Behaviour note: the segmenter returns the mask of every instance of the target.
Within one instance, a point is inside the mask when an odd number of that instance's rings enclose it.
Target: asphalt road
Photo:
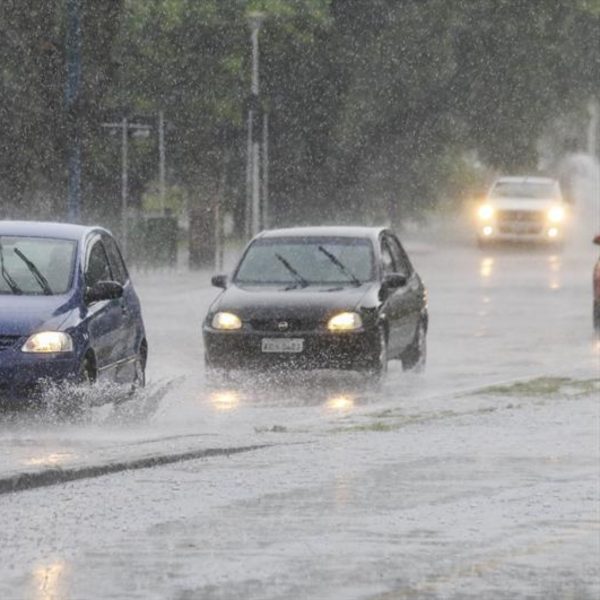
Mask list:
[[[0,599],[172,598],[179,600],[201,598],[597,598],[600,594],[600,345],[593,341],[591,326],[591,269],[598,252],[584,236],[576,236],[564,251],[514,247],[479,251],[468,236],[442,228],[404,234],[413,261],[428,285],[431,320],[427,373],[407,376],[393,363],[386,384],[375,390],[353,374],[288,375],[274,381],[240,379],[216,388],[207,385],[203,373],[200,322],[215,291],[208,286],[209,273],[136,273],[136,284],[143,301],[151,349],[148,391],[131,405],[93,409],[84,421],[69,423],[34,414],[3,415],[0,422]]]

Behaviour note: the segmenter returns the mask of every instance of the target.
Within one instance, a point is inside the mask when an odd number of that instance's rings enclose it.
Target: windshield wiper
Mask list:
[[[45,295],[52,295],[53,293],[48,281],[45,276],[41,273],[35,264],[28,258],[24,254],[20,249],[16,248],[15,247],[14,252],[26,265],[40,286],[43,291]]]
[[[19,295],[23,293],[22,291],[5,267],[3,249],[1,242],[0,243],[0,268],[2,276],[5,281],[11,290],[13,294]]]
[[[332,263],[338,267],[340,271],[344,274],[351,280],[354,285],[358,286],[362,285],[360,281],[340,260],[333,254],[327,250],[322,246],[318,246],[318,250],[327,256]]]
[[[284,257],[277,253],[276,252],[275,256],[286,268],[296,279],[299,284],[303,287],[309,286],[309,282],[289,263]]]

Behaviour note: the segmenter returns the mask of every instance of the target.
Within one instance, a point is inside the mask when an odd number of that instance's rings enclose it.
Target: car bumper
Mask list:
[[[0,398],[7,398],[16,399],[29,397],[45,382],[61,382],[75,379],[79,373],[79,360],[72,354],[64,355],[40,355],[26,354],[16,350],[2,350],[0,354]]]
[[[483,242],[490,241],[524,242],[533,243],[555,243],[564,241],[564,232],[562,228],[552,226],[534,227],[524,228],[507,226],[491,226],[490,224],[489,228],[480,227],[478,231],[478,239]]]
[[[306,333],[300,332],[293,334],[279,335],[275,333],[219,332],[205,328],[203,332],[207,365],[215,368],[236,369],[276,369],[280,368],[303,369],[365,369],[372,365],[374,357],[378,352],[379,337],[377,329],[339,334],[321,333]],[[303,339],[303,347],[301,352],[264,352],[261,341],[265,339]]]

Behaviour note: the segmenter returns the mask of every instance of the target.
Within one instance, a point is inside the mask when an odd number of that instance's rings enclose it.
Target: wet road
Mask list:
[[[407,234],[410,253],[429,290],[431,324],[427,373],[422,376],[406,375],[395,364],[381,389],[370,388],[356,375],[294,375],[278,381],[238,381],[216,389],[207,386],[203,373],[200,322],[215,291],[208,286],[208,274],[137,274],[136,283],[143,300],[151,349],[148,393],[130,407],[94,409],[85,423],[48,423],[32,415],[4,418],[0,424],[1,477],[49,469],[60,474],[91,466],[123,465],[111,474],[90,471],[85,478],[58,485],[0,495],[1,532],[0,598],[332,598],[597,597],[600,593],[600,438],[598,409],[600,350],[591,333],[591,268],[598,251],[581,238],[561,252],[529,248],[476,249],[468,237],[437,231]],[[217,453],[149,469],[146,460],[188,454],[207,448]]]

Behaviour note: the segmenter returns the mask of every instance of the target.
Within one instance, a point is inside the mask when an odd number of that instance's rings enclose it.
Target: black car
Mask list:
[[[224,289],[211,305],[203,326],[206,366],[210,369],[249,369],[274,367],[356,369],[378,374],[386,371],[388,358],[400,358],[404,369],[423,369],[425,361],[428,318],[425,288],[398,239],[390,229],[365,227],[309,227],[265,231],[253,239],[246,248],[230,280],[224,274],[212,277],[212,284]]]

